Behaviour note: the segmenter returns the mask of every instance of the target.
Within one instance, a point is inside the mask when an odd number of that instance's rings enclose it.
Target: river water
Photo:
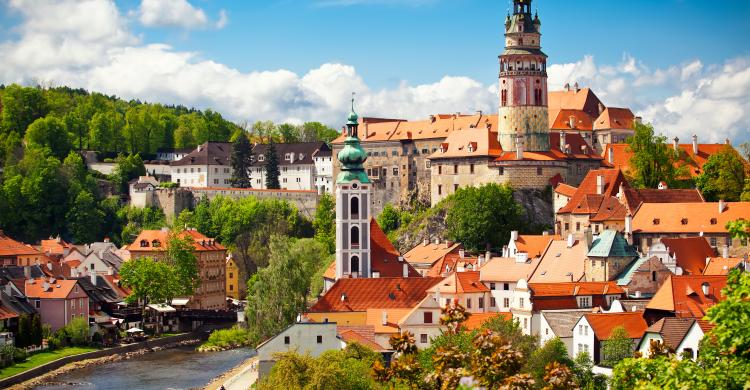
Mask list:
[[[61,375],[35,388],[41,390],[71,389],[82,390],[92,389],[103,390],[152,390],[201,388],[217,376],[252,356],[253,351],[249,349],[238,349],[220,352],[197,353],[194,346],[186,346],[150,353],[131,359],[118,361],[101,365],[88,367]]]

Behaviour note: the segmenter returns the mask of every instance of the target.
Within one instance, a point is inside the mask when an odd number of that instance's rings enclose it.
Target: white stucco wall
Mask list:
[[[301,354],[309,353],[313,357],[320,356],[324,351],[341,349],[342,344],[337,335],[335,323],[297,323],[288,328],[256,349],[259,361],[268,361],[273,360],[273,354],[279,352],[296,351]],[[318,336],[322,336],[322,342],[318,344],[317,340]],[[285,337],[289,337],[289,344],[285,344]]]
[[[573,331],[573,356],[577,356],[580,352],[587,352],[592,360],[594,359],[594,333],[585,316],[584,316],[575,324]]]

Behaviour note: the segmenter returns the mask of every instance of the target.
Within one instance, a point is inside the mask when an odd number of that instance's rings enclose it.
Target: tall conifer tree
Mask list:
[[[273,142],[270,142],[268,147],[265,153],[265,158],[266,166],[265,164],[266,176],[266,189],[279,189],[280,187],[279,177],[280,173],[278,163],[278,158],[275,146]]]
[[[238,188],[248,188],[252,187],[250,178],[249,177],[249,171],[251,167],[251,162],[252,151],[251,144],[244,133],[238,136],[233,145],[230,161],[231,166],[233,171],[232,176],[232,186]]]

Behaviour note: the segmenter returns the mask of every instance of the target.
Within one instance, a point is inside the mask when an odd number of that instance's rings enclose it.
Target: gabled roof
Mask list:
[[[596,214],[604,198],[616,196],[619,190],[621,183],[626,189],[629,185],[621,171],[617,169],[601,169],[589,171],[567,204],[560,209],[557,213],[571,213]],[[601,175],[604,181],[604,189],[602,194],[598,194],[597,183],[597,177]]]
[[[528,286],[533,293],[533,297],[553,297],[576,296],[605,295],[623,294],[624,290],[613,281],[606,282],[572,282],[550,283],[529,283]]]
[[[555,187],[555,192],[560,194],[569,198],[573,196],[573,195],[577,189],[577,188],[564,183],[561,183]]]
[[[122,298],[112,289],[102,276],[97,276],[97,284],[95,285],[91,283],[90,275],[85,277],[75,278],[89,297],[93,303],[102,304],[108,304],[121,302]]]
[[[36,310],[28,300],[26,296],[18,293],[14,288],[8,296],[4,287],[0,291],[0,304],[6,313],[11,313],[17,316],[24,314],[31,314],[36,312]],[[6,283],[10,283],[8,280]]]
[[[440,282],[442,278],[421,277],[399,278],[381,277],[383,278],[370,278],[338,279],[331,288],[310,308],[309,312],[346,312],[353,311],[364,312],[368,309],[377,308],[411,308],[420,303],[427,294],[427,289]]]
[[[540,257],[530,257],[528,261],[523,263],[516,262],[516,258],[511,258],[493,257],[480,268],[480,280],[484,282],[516,282],[521,279],[528,280],[539,263]]]
[[[597,130],[612,129],[623,129],[634,130],[634,124],[635,116],[629,108],[621,108],[609,107],[604,109],[604,110],[594,122],[593,128]]]
[[[591,222],[618,221],[624,221],[627,216],[627,208],[615,197],[604,197],[598,207],[597,213],[588,219]],[[591,209],[595,209],[597,206],[594,205]],[[587,197],[587,200],[592,199]]]
[[[719,212],[719,203],[714,202],[698,203],[672,203],[668,208],[661,204],[653,203],[645,203],[641,205],[633,217],[632,226],[634,232],[655,233],[726,233],[726,222],[737,220],[741,218],[750,219],[750,202],[726,202],[723,212]]]
[[[687,273],[695,275],[701,275],[706,265],[706,258],[714,257],[715,251],[704,237],[687,237],[685,238],[664,238],[660,240],[668,249],[670,256],[676,257],[677,265],[683,269]]]
[[[628,335],[631,339],[638,339],[642,337],[648,326],[641,312],[624,312],[622,313],[591,313],[584,316],[599,340],[608,340],[611,336],[615,328],[622,326],[626,331]]]
[[[549,125],[550,130],[593,131],[593,122],[592,117],[582,110],[566,109],[553,109],[548,111]],[[571,118],[573,126],[571,128]]]
[[[408,268],[408,273],[409,277],[420,277],[421,275],[407,262],[399,262],[399,253],[379,226],[375,219],[371,217],[370,221],[371,265],[371,272],[380,272],[380,277],[402,277],[404,271],[403,266],[405,263]]]
[[[554,310],[542,310],[541,315],[546,319],[547,323],[553,331],[554,335],[560,338],[567,338],[573,336],[573,328],[583,315],[592,312],[591,308],[587,309]]]
[[[431,265],[442,258],[447,254],[459,250],[462,246],[458,243],[452,243],[442,242],[437,244],[429,242],[429,243],[420,244],[416,246],[403,255],[404,259],[411,264],[418,264]]]
[[[666,317],[659,320],[648,328],[645,332],[654,333],[658,333],[662,338],[664,344],[671,348],[676,349],[682,341],[696,320],[692,318],[684,318]]]
[[[612,230],[605,230],[598,235],[593,241],[591,247],[588,252],[587,256],[592,257],[637,257],[638,253],[633,246],[628,244],[624,237],[619,232]]]
[[[358,135],[362,142],[406,141],[413,140],[446,138],[452,131],[464,129],[486,127],[491,130],[497,128],[497,115],[491,115],[475,114],[471,115],[459,114],[436,114],[427,119],[412,121],[401,119],[386,119],[362,117],[360,121]],[[331,143],[335,144],[342,144],[345,138],[343,134]]]
[[[667,269],[658,257],[654,256],[650,258],[643,256],[630,263],[617,277],[616,280],[617,284],[621,286],[625,286],[629,284],[636,272],[646,272],[653,271],[650,265],[655,265],[661,269]]]
[[[540,257],[548,247],[551,241],[561,239],[561,235],[519,235],[517,240],[515,242],[516,247],[519,252],[524,252],[528,254],[529,258]]]
[[[710,259],[703,272],[704,275],[727,275],[730,271],[736,267],[742,262],[742,258],[726,258],[714,257]]]
[[[574,241],[573,246],[568,249],[566,240],[553,240],[548,247],[528,281],[537,283],[544,282],[548,282],[552,283],[578,281],[584,277],[584,260],[588,250],[585,242],[578,240]]]
[[[45,291],[44,284],[48,279],[41,278],[33,280],[33,283],[29,281],[26,281],[25,286],[25,295],[30,298],[49,299],[63,299],[68,297],[77,284],[77,280],[61,280],[57,279],[54,283],[49,283],[49,286]]]
[[[42,255],[42,253],[30,246],[17,241],[7,236],[0,230],[0,257],[4,257],[32,255]]]
[[[159,230],[143,230],[127,248],[130,252],[159,251],[166,251],[169,239],[169,230],[165,229]],[[226,250],[226,248],[215,240],[206,236],[194,229],[188,229],[179,233],[179,237],[188,237],[194,239],[194,251],[213,251]],[[147,246],[141,246],[142,241],[148,244]],[[154,242],[158,242],[158,246],[153,245]]]
[[[585,111],[590,116],[595,118],[600,115],[599,108],[601,102],[596,95],[592,92],[590,88],[583,88],[581,89],[571,88],[567,90],[553,91],[548,91],[548,104],[549,110],[568,109]]]
[[[647,189],[623,188],[624,203],[627,205],[629,212],[634,213],[642,203],[691,203],[696,202],[698,203],[705,202],[700,192],[696,189]]]
[[[22,280],[26,279],[25,274],[24,266],[2,266],[0,269],[0,278],[4,278],[10,280]],[[35,279],[40,278],[46,276],[42,269],[39,265],[33,265],[29,266],[30,276]]]
[[[718,153],[726,147],[731,147],[730,145],[720,144],[698,144],[698,154],[693,153],[693,148],[692,144],[679,144],[678,149],[685,158],[678,163],[677,166],[686,166],[689,177],[695,177],[701,174],[703,166],[711,155]],[[607,144],[603,151],[604,160],[608,163],[612,161],[613,168],[618,168],[626,172],[630,170],[630,160],[633,154],[629,149],[629,144]]]
[[[230,166],[230,158],[232,147],[232,143],[222,142],[205,142],[186,155],[181,159],[170,163],[170,165],[175,166],[204,165],[217,165]]]
[[[645,309],[658,310],[672,312],[678,317],[701,318],[705,316],[707,309],[723,299],[722,289],[726,286],[727,276],[681,275],[670,275],[648,304]],[[709,290],[707,295],[703,293],[704,282]]]
[[[388,350],[375,341],[374,331],[374,327],[370,326],[343,326],[337,325],[337,330],[338,334],[343,341],[348,344],[356,342],[377,352],[382,352]]]
[[[463,272],[454,272],[427,290],[427,292],[432,293],[439,291],[440,293],[457,294],[487,292],[491,291],[479,280],[480,272],[478,271],[465,271]]]
[[[454,158],[475,157],[487,157],[492,158],[501,156],[502,149],[497,138],[497,133],[485,127],[479,128],[468,128],[452,131],[441,144],[441,149],[430,155],[430,159]]]
[[[456,271],[460,269],[469,270],[475,270],[478,258],[476,257],[467,256],[461,257],[460,254],[454,252],[446,255],[441,259],[435,263],[434,263],[425,276],[442,277],[448,274],[448,273]]]
[[[463,324],[466,330],[470,331],[481,328],[484,323],[497,317],[502,317],[504,320],[509,321],[513,319],[512,313],[508,312],[489,312],[487,313],[471,313],[469,317]]]
[[[40,249],[43,253],[48,254],[62,256],[66,249],[70,249],[74,247],[73,245],[68,243],[63,240],[59,236],[56,238],[49,237],[50,239],[40,241]]]
[[[278,143],[274,144],[275,149],[279,166],[290,165],[307,165],[315,163],[313,159],[317,153],[330,154],[330,149],[325,142],[320,141],[316,142],[296,143]],[[259,161],[258,156],[264,155],[268,149],[268,144],[258,144],[253,147],[252,152],[254,156],[252,166],[265,166],[266,161]],[[291,156],[289,160],[285,159],[287,155]],[[294,161],[291,160],[292,153],[294,156]]]

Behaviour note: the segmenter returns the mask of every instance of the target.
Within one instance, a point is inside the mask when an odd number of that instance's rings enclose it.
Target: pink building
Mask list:
[[[42,323],[49,324],[53,332],[63,327],[76,318],[85,318],[88,322],[89,308],[89,298],[83,289],[76,280],[57,280],[53,278],[40,278],[25,281],[25,293],[31,303],[36,309],[41,317]]]

